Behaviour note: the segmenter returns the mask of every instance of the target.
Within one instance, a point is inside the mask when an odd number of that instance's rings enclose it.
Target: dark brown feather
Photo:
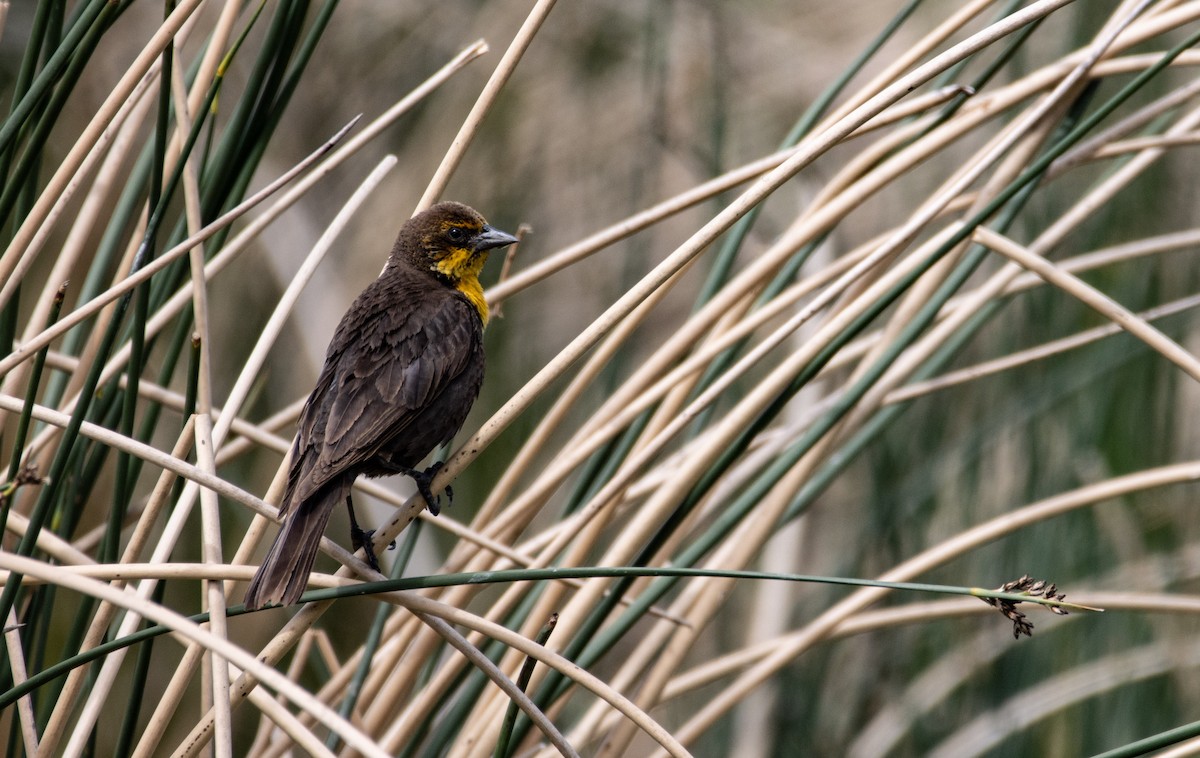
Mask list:
[[[383,274],[360,294],[340,321],[326,353],[324,368],[301,414],[280,515],[286,521],[250,586],[243,601],[248,608],[295,601],[303,591],[332,509],[345,500],[357,475],[381,476],[416,467],[434,448],[450,440],[460,428],[478,394],[484,373],[483,320],[475,305],[432,265],[438,254],[436,245],[448,221],[495,233],[476,212],[457,204],[443,203],[411,219],[401,231]]]

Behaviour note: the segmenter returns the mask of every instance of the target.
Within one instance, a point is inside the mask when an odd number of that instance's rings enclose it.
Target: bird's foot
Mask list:
[[[351,540],[352,546],[355,550],[362,549],[364,553],[365,560],[372,570],[380,573],[380,567],[373,546],[373,535],[375,530],[363,530],[354,523],[351,527]]]
[[[443,466],[443,462],[439,461],[433,463],[423,471],[418,471],[414,469],[407,469],[403,472],[413,479],[419,492],[426,502],[430,512],[435,516],[440,515],[440,497],[433,494],[431,487],[432,481],[438,472]],[[453,492],[451,486],[446,486],[445,491],[450,505],[453,501]]]
[[[366,563],[376,572],[380,572],[380,567],[373,546],[373,535],[375,530],[363,530],[358,524],[354,510],[352,498],[348,493],[345,500],[347,506],[350,523],[351,541],[354,550],[362,549]],[[393,549],[396,545],[394,540],[389,544],[389,549]]]

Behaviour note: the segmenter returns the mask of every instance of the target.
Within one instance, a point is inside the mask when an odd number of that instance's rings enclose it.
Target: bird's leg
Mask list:
[[[356,550],[360,548],[364,551],[366,563],[375,571],[379,573],[380,569],[374,550],[372,537],[375,530],[364,530],[360,528],[356,518],[351,495],[347,494],[345,499],[349,516],[352,546]]]
[[[440,497],[433,494],[431,488],[432,481],[444,464],[440,461],[436,461],[423,471],[419,471],[410,468],[402,469],[402,472],[413,479],[419,492],[426,501],[429,511],[435,516],[440,514]],[[453,504],[453,490],[448,484],[445,489],[450,504]]]
[[[443,466],[443,462],[437,461],[421,472],[410,468],[402,472],[412,478],[419,492],[426,501],[429,511],[435,516],[440,515],[440,496],[435,496],[431,488],[432,480]],[[445,490],[451,504],[453,500],[452,490],[448,485]]]
[[[433,480],[445,463],[439,461],[435,462],[423,471],[401,465],[391,460],[381,459],[376,462],[393,473],[405,475],[413,479],[418,491],[424,499],[430,512],[435,516],[440,515],[440,497],[433,494],[431,486]],[[447,485],[444,490],[452,506],[453,500],[453,491],[451,486]]]

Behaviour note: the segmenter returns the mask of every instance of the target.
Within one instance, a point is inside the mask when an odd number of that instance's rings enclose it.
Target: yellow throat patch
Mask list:
[[[487,251],[475,253],[465,248],[452,248],[448,254],[436,261],[433,268],[439,273],[449,279],[453,287],[464,295],[477,311],[484,326],[488,323],[489,311],[482,287],[478,277],[488,257]]]

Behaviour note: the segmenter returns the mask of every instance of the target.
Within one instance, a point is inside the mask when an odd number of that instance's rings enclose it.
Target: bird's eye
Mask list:
[[[462,242],[466,236],[464,230],[459,227],[451,227],[447,233],[449,238],[453,242]]]

